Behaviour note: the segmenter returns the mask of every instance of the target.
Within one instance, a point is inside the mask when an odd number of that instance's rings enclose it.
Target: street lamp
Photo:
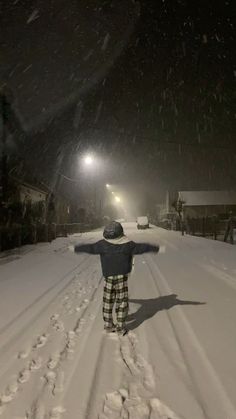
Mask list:
[[[117,196],[115,196],[115,200],[118,204],[119,203],[121,202],[121,198]]]
[[[95,175],[97,159],[95,158],[93,154],[89,153],[87,153],[82,157],[82,161],[84,165],[84,170],[87,175],[88,183],[89,194],[91,201],[91,207],[93,207],[94,212],[96,212],[97,206],[97,188]]]
[[[89,166],[94,162],[94,159],[92,155],[86,155],[84,158],[84,163]]]

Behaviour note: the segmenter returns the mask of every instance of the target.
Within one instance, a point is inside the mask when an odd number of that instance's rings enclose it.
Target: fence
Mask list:
[[[235,236],[236,236],[236,217],[231,217],[223,219],[217,216],[208,217],[194,218],[188,218],[182,223],[176,221],[173,225],[167,220],[156,222],[155,224],[163,228],[175,230],[184,232],[191,235],[212,238],[216,240],[221,240],[226,242],[229,240],[232,245],[236,240]]]
[[[204,217],[200,218],[188,218],[186,221],[185,230],[187,234],[198,235],[198,236],[207,237],[211,237],[216,240],[219,239],[223,239],[227,228],[228,220],[222,220],[217,217]]]
[[[82,233],[100,227],[99,223],[96,222],[92,223],[86,223],[58,224],[33,224],[29,225],[15,224],[9,227],[4,226],[0,226],[0,251],[8,250],[17,247],[28,244],[35,244],[39,242],[50,242],[58,237],[65,237],[70,234]]]
[[[198,235],[205,237],[211,237],[217,240],[221,240],[226,242],[228,241],[233,245],[236,241],[236,218],[232,216],[226,219],[222,219],[216,216],[211,217],[195,218],[188,218],[186,221],[185,230],[187,234]]]

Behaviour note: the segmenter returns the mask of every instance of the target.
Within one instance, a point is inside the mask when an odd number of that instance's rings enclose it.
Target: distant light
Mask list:
[[[84,161],[86,165],[91,165],[92,164],[94,160],[92,156],[90,155],[88,155],[84,157]]]
[[[115,200],[117,203],[121,202],[121,201],[120,197],[116,196],[115,195]]]
[[[110,188],[110,184],[106,184],[106,188]]]
[[[114,195],[114,191],[110,192]]]

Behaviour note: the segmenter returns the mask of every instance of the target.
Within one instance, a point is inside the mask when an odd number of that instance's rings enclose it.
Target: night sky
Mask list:
[[[192,3],[184,1],[152,1],[143,3],[139,24],[132,43],[107,79],[106,87],[102,89],[91,100],[87,110],[94,108],[90,105],[95,101],[99,102],[99,95],[104,104],[97,127],[102,133],[107,131],[107,147],[116,152],[121,156],[124,150],[129,150],[131,161],[141,168],[140,172],[151,179],[155,172],[156,178],[168,184],[177,183],[182,188],[198,187],[203,188],[216,187],[234,186],[235,118],[235,83],[236,79],[235,66],[235,32],[232,2],[196,2]],[[91,127],[95,126],[91,114]],[[114,140],[119,137],[119,142]]]
[[[49,2],[15,0],[2,7],[4,20],[3,64],[1,73],[3,82],[10,86],[17,99],[19,115],[27,132],[27,137],[23,137],[24,150],[33,165],[51,181],[59,171],[68,176],[75,176],[77,157],[89,149],[108,162],[106,176],[110,182],[122,184],[135,189],[144,188],[152,194],[162,192],[168,189],[220,189],[235,188],[236,174],[235,168],[236,160],[235,126],[236,100],[235,8],[232,1],[193,1],[175,0],[100,2],[91,1],[85,8],[82,1],[70,1],[70,7],[65,1]],[[64,181],[63,187],[70,187]],[[17,145],[11,147],[16,151]]]

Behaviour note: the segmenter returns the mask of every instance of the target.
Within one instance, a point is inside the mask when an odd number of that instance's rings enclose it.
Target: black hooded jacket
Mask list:
[[[88,244],[76,245],[74,249],[76,253],[82,252],[92,254],[98,254],[100,255],[102,270],[104,277],[112,276],[117,275],[126,275],[130,273],[132,268],[132,260],[134,255],[138,254],[142,254],[148,252],[153,252],[157,253],[159,250],[159,246],[155,246],[147,243],[136,243],[132,241],[127,241],[123,243],[108,241],[103,239],[93,244]]]

